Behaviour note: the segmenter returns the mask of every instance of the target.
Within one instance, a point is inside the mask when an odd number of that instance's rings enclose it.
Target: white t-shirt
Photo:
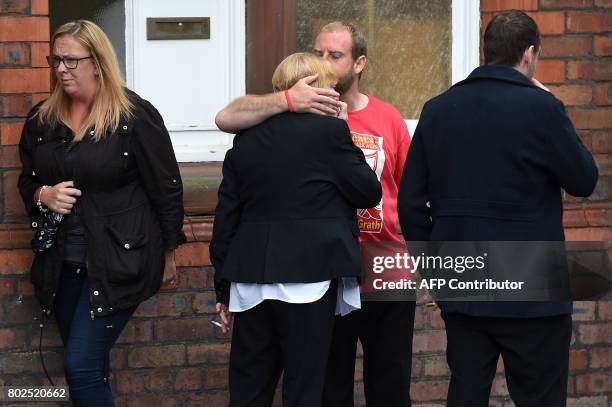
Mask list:
[[[277,300],[289,303],[310,303],[319,300],[326,293],[330,286],[331,280],[312,283],[259,284],[255,283],[231,283],[229,310],[231,312],[241,312],[252,308],[259,304],[265,300]],[[361,307],[359,287],[356,277],[340,278],[339,282],[335,314],[343,316]]]

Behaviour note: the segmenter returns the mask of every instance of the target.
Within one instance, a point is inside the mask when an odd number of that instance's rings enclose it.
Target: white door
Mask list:
[[[128,86],[153,104],[160,112],[170,133],[178,161],[185,162],[222,160],[226,150],[231,146],[231,136],[218,130],[214,122],[215,114],[228,103],[245,92],[245,0],[127,0],[126,5],[126,73]],[[147,40],[147,18],[165,18],[170,17],[210,17],[210,39]]]

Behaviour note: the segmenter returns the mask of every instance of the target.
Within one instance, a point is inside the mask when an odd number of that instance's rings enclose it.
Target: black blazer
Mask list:
[[[407,241],[564,241],[561,187],[571,195],[584,197],[591,194],[597,182],[598,171],[591,154],[582,144],[569,119],[562,103],[550,93],[534,86],[528,78],[511,67],[494,65],[476,68],[468,78],[425,104],[408,154],[398,197],[399,220]],[[571,303],[495,303],[441,303],[442,310],[478,315],[505,316],[544,316],[571,312]],[[428,200],[431,204],[431,210],[425,205]]]
[[[65,180],[74,180],[75,186],[83,192],[78,202],[88,247],[87,265],[91,288],[92,315],[107,315],[117,310],[133,306],[155,294],[160,287],[164,268],[164,251],[175,248],[186,240],[182,228],[184,219],[182,182],[170,139],[161,116],[149,102],[128,91],[128,95],[134,106],[134,117],[128,120],[123,119],[117,131],[95,143],[89,133],[75,148],[76,159],[74,174],[67,172],[64,165],[65,147],[73,139],[70,131],[63,123],[52,127],[39,125],[37,118],[32,118],[39,105],[30,112],[24,126],[19,146],[22,168],[18,183],[27,212],[35,222],[39,211],[33,201],[34,190],[43,185],[54,185]],[[31,270],[31,280],[44,310],[51,312],[60,274],[63,256],[62,249],[63,231],[60,226],[57,243],[44,253],[36,255]]]
[[[210,248],[212,262],[215,268],[215,281],[218,301],[228,304],[229,282],[260,283],[307,283],[327,280],[342,276],[361,277],[362,269],[357,238],[359,233],[356,221],[356,209],[372,207],[380,201],[382,190],[375,174],[366,162],[362,151],[353,145],[347,124],[340,119],[312,114],[283,113],[237,135],[232,148],[227,152],[223,165],[223,180],[220,187]]]

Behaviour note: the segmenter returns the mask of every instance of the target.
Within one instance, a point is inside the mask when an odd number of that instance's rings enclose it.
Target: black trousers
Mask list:
[[[283,407],[320,407],[321,403],[325,372],[333,329],[337,288],[337,284],[335,280],[324,296],[316,302],[303,304],[294,304],[273,300],[267,300],[247,311],[235,313],[230,359],[229,374],[230,407],[271,407],[279,377],[283,372]]]
[[[446,324],[447,340],[447,359],[451,372],[451,378],[447,406],[452,407],[487,407],[498,360],[500,355],[503,359],[509,394],[517,407],[566,407],[570,339],[572,334],[572,323],[570,315],[534,318],[475,317],[457,313],[441,313]]]
[[[411,366],[412,362],[412,342],[414,326],[415,302],[409,301],[363,301],[361,310],[352,312],[344,317],[336,317],[324,392],[324,407],[354,407],[354,377],[357,339],[361,341],[363,352],[364,389],[367,407],[411,407],[410,394]]]

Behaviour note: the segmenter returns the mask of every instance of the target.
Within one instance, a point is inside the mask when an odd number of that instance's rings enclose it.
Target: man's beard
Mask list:
[[[350,72],[345,75],[339,78],[335,88],[338,93],[342,95],[348,91],[352,85],[355,79],[355,78]]]

